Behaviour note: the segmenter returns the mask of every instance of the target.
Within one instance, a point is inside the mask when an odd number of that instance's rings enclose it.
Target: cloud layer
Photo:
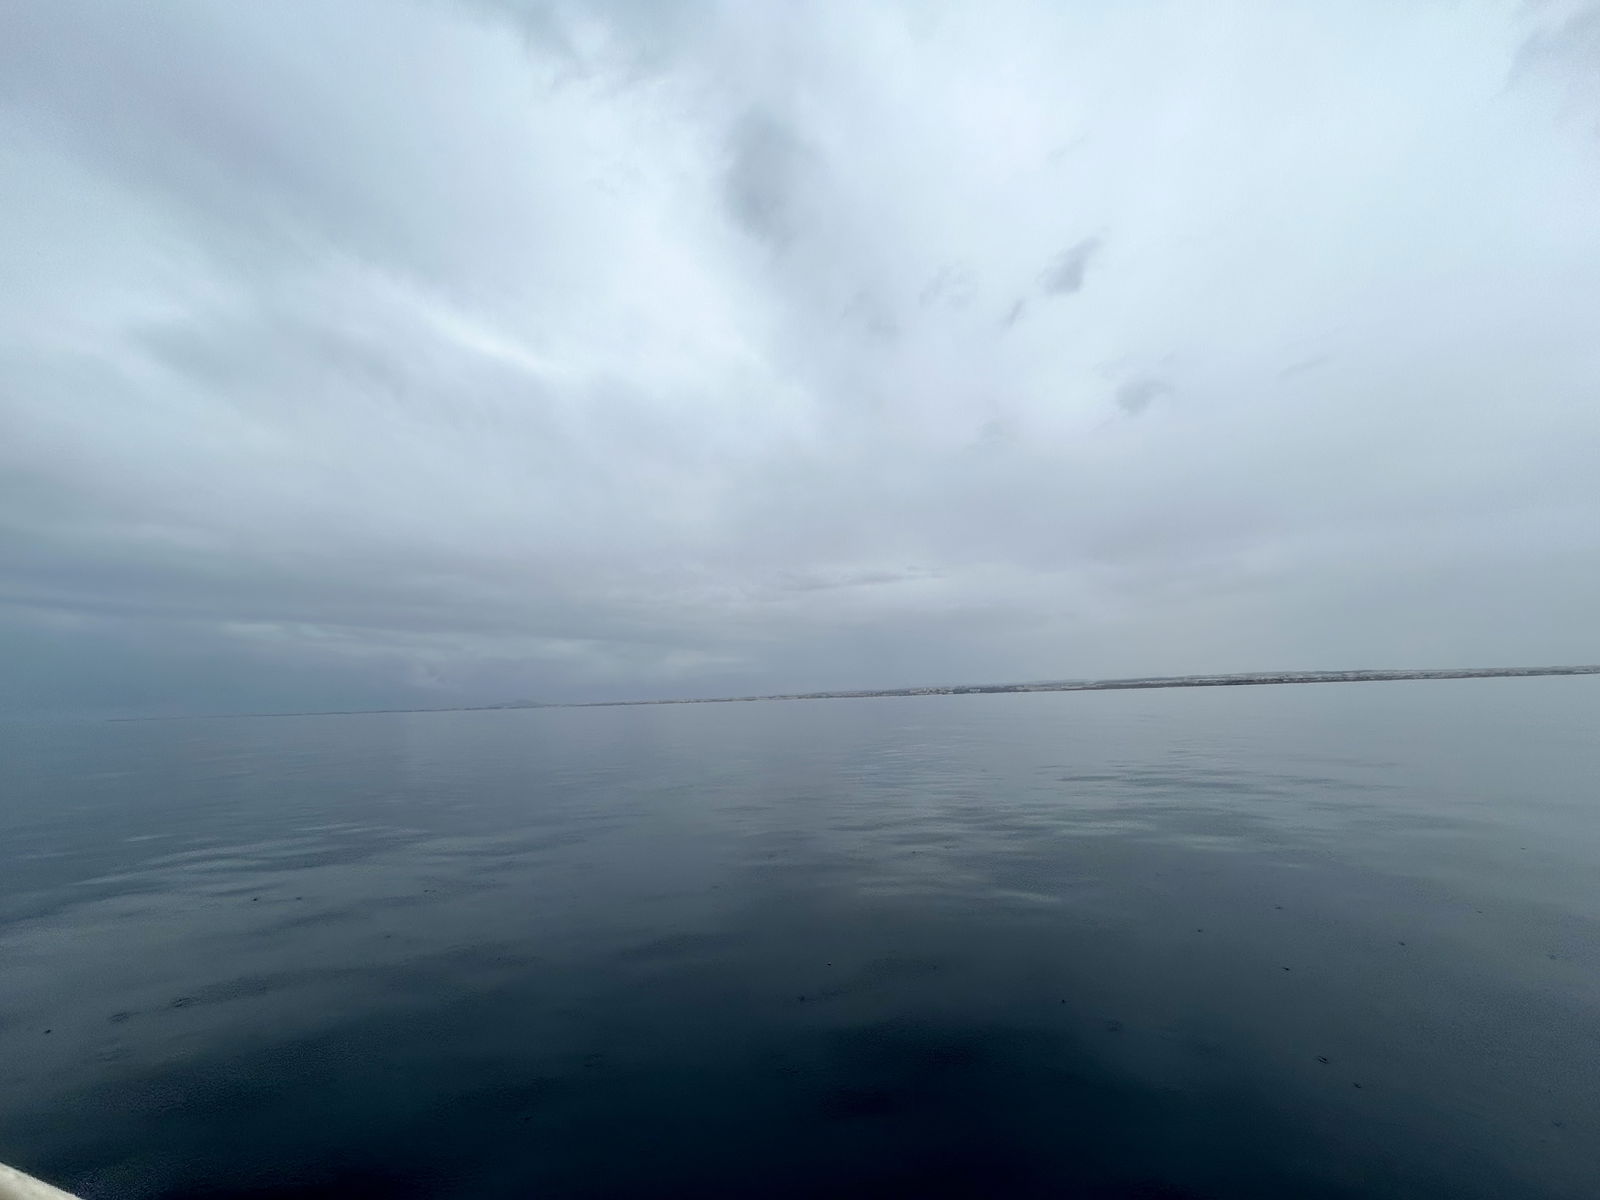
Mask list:
[[[0,12],[0,616],[4,706],[178,710],[603,697],[1199,670],[1578,661],[1600,659],[1600,335],[1600,8],[1546,4],[831,3],[298,0],[270,5],[25,0]]]

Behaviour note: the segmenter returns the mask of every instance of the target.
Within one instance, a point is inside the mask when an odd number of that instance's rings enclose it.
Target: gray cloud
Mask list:
[[[1576,6],[1558,6],[1553,19],[1548,18],[1543,26],[1530,33],[1519,49],[1514,60],[1514,78],[1549,74],[1586,90],[1590,100],[1600,95],[1600,4],[1584,3]]]
[[[1118,387],[1115,396],[1116,402],[1121,409],[1130,416],[1140,415],[1156,401],[1172,391],[1171,385],[1160,379],[1154,378],[1142,378],[1126,382]]]
[[[795,236],[801,217],[798,194],[804,183],[807,150],[783,124],[759,113],[751,113],[737,124],[731,139],[731,156],[726,185],[729,207],[736,222],[756,236],[781,248]]]
[[[1082,290],[1089,264],[1103,247],[1103,239],[1091,236],[1076,243],[1061,253],[1041,276],[1040,283],[1045,293],[1056,295],[1074,294]]]
[[[0,597],[1,707],[201,710],[664,694],[1257,667],[1594,659],[1590,614],[1600,602],[1600,430],[1590,323],[1600,301],[1583,5],[1514,12],[1486,2],[1404,16],[1378,3],[1298,15],[1262,0],[1227,18],[1182,6],[918,5],[373,0],[133,7],[97,0],[22,0],[0,12]]]

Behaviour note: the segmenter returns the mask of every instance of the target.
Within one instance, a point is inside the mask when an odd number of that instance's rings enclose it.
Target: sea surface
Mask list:
[[[92,1197],[710,1197],[1583,1198],[1600,1197],[1600,677],[261,719],[0,725],[0,1158]]]

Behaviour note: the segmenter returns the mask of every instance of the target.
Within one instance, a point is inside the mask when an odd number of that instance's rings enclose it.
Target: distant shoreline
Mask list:
[[[1600,665],[1431,669],[1368,669],[1333,671],[1249,672],[1243,673],[1113,679],[916,687],[889,689],[829,691],[721,697],[541,703],[535,702],[425,708],[367,709],[107,718],[119,722],[277,717],[497,711],[558,708],[623,707],[659,705],[706,704],[835,699],[857,699],[951,695],[1105,691],[1297,684],[1591,675],[1600,674]]]

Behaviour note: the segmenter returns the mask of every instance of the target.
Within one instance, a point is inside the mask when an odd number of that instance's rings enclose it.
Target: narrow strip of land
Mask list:
[[[1096,691],[1319,683],[1398,681],[1600,674],[1600,665],[1431,669],[1368,669],[1333,671],[1268,672],[1203,675],[917,687],[894,689],[816,692],[696,699],[601,701],[567,705],[561,707],[632,706],[650,704],[721,703],[772,700],[799,700],[971,694],[1006,694],[1042,692]]]
[[[236,719],[246,717],[365,715],[404,713],[504,711],[514,709],[616,707],[837,699],[854,699],[950,695],[1096,691],[1302,684],[1586,675],[1600,674],[1600,665],[1559,666],[1263,672],[1225,674],[912,687],[893,689],[827,691],[736,696],[548,703],[534,701],[468,706],[231,714],[215,714],[202,718],[162,717],[128,717],[111,719],[122,721],[186,719]]]

